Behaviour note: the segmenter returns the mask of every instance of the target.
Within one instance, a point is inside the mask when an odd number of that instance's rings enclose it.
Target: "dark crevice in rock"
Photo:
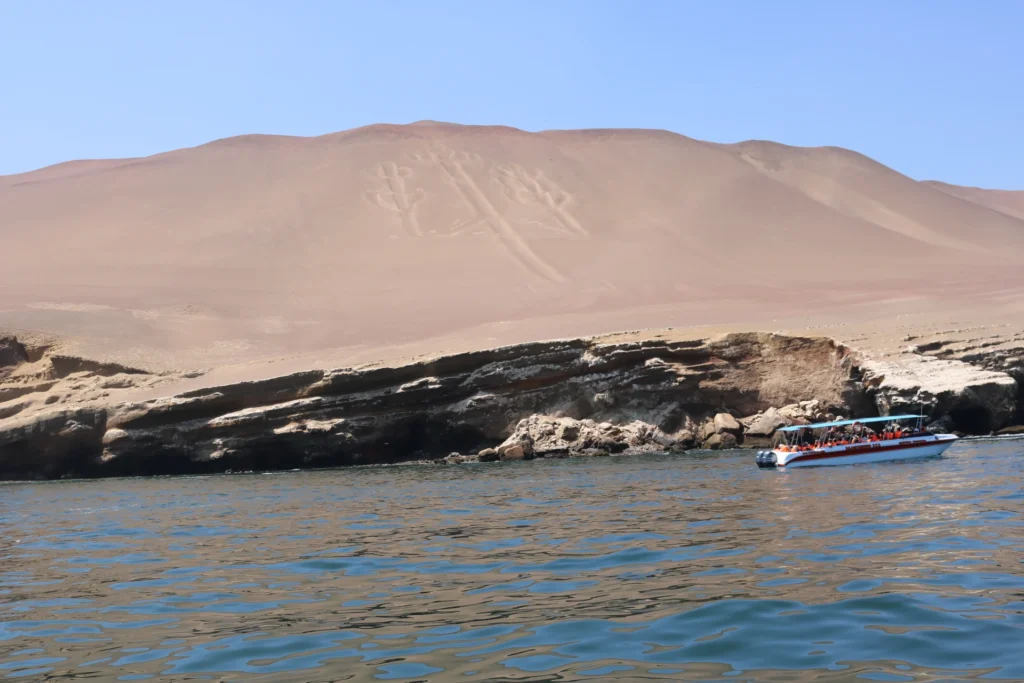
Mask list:
[[[69,475],[87,468],[102,452],[101,441],[106,429],[106,415],[104,411],[86,410],[58,412],[31,423],[0,432],[0,478],[15,479],[55,478]]]
[[[395,425],[388,435],[378,437],[361,450],[361,459],[376,463],[393,463],[411,459],[423,459],[453,452],[466,453],[477,453],[480,449],[494,444],[493,440],[489,440],[480,430],[470,425],[441,420],[419,414]]]
[[[0,336],[0,368],[13,367],[23,363],[28,362],[28,353],[24,345],[19,342],[18,339],[12,336]]]
[[[988,434],[992,429],[991,416],[983,407],[975,405],[968,405],[955,408],[949,411],[949,417],[955,431],[968,434]]]
[[[118,374],[149,374],[148,371],[115,363],[107,363],[94,361],[73,356],[57,355],[51,355],[49,359],[56,377],[63,378],[78,372],[88,372],[92,374],[106,377]]]

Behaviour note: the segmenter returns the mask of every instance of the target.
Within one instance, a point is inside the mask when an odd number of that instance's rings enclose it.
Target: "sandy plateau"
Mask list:
[[[498,446],[534,415],[620,426],[641,422],[657,430],[629,447],[703,446],[715,414],[731,413],[746,426],[766,411],[818,399],[823,414],[918,409],[964,433],[987,433],[1021,423],[1024,352],[1024,193],[916,181],[855,152],[838,148],[798,148],[762,141],[715,145],[664,131],[602,130],[526,132],[510,128],[422,122],[409,125],[378,125],[312,138],[248,135],[139,159],[76,161],[0,179],[0,476],[64,476],[389,461]],[[788,373],[811,365],[757,364],[757,354],[812,353],[831,375],[801,389]],[[262,428],[238,427],[237,411],[259,411]],[[490,394],[503,398],[483,413],[462,403]],[[550,353],[574,369],[560,375],[548,367]],[[382,448],[385,426],[406,451]],[[412,403],[381,398],[410,393],[408,382],[419,382]],[[651,362],[672,364],[674,375],[651,375]],[[634,385],[642,376],[662,389],[646,395]],[[799,340],[824,340],[832,351],[804,346]],[[362,380],[340,389],[339,372]],[[276,449],[291,461],[262,455]]]

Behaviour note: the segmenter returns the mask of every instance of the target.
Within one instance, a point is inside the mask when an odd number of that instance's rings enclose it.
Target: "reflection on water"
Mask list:
[[[1024,680],[1024,442],[959,443],[942,458],[912,462],[776,472],[757,470],[750,453],[574,460],[437,467],[412,466],[253,475],[0,485],[0,676],[42,678],[265,680],[562,680],[595,679],[849,680],[916,681],[955,677]]]

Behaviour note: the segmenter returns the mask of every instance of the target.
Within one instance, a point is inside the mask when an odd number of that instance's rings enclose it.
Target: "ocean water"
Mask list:
[[[958,443],[939,459],[781,472],[757,470],[750,451],[700,455],[625,457],[453,466],[404,466],[304,472],[0,485],[0,676],[30,680],[505,681],[629,680],[828,681],[1024,680],[1024,440]]]

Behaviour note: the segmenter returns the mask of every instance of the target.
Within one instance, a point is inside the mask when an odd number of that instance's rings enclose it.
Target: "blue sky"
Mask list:
[[[237,1],[0,0],[0,174],[20,172],[70,159],[145,155],[244,133],[315,135],[377,122],[409,122],[422,119],[510,125],[530,130],[593,127],[661,127],[696,138],[727,142],[758,137],[798,145],[839,145],[863,152],[911,176],[981,186],[1024,190],[1024,1],[967,2],[870,0],[854,2],[520,0],[347,2],[341,0]]]

